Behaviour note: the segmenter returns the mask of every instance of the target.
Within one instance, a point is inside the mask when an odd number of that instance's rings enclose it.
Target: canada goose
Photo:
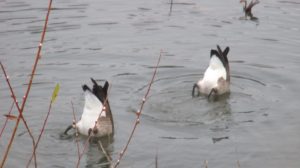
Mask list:
[[[244,5],[243,9],[245,13],[245,18],[246,20],[248,15],[249,16],[251,20],[256,20],[259,18],[254,17],[251,10],[253,9],[251,8],[260,2],[257,0],[252,0],[248,6],[247,5],[247,0],[240,0],[240,3],[244,3]]]
[[[84,92],[85,96],[85,102],[82,115],[80,120],[76,123],[74,123],[67,128],[64,133],[67,134],[68,131],[72,128],[76,128],[79,133],[86,136],[99,137],[107,136],[109,135],[113,135],[114,133],[114,127],[113,118],[110,107],[109,102],[107,98],[107,92],[109,87],[109,83],[106,81],[103,87],[98,85],[96,81],[92,78],[91,79],[93,83],[93,89],[91,90],[87,85],[83,85],[82,88]]]
[[[223,52],[221,49],[218,44],[217,46],[217,50],[212,49],[210,55],[210,60],[209,65],[204,74],[204,77],[196,83],[195,83],[193,87],[192,96],[195,96],[195,90],[197,87],[197,95],[199,96],[200,92],[201,93],[205,95],[208,95],[208,99],[211,95],[221,95],[227,92],[229,92],[230,86],[230,70],[227,55],[230,49],[228,46]]]

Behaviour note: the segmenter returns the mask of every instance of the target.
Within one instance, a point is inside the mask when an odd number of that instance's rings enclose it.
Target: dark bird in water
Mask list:
[[[243,9],[245,13],[245,19],[247,19],[247,17],[250,17],[251,20],[257,20],[258,18],[253,16],[252,11],[253,6],[254,6],[260,2],[257,0],[252,0],[249,4],[248,6],[247,4],[247,0],[240,0],[240,3],[244,3],[244,5]]]
[[[81,134],[86,136],[99,137],[108,136],[113,135],[114,131],[114,127],[113,118],[110,107],[109,102],[107,98],[107,94],[109,86],[109,83],[106,81],[103,87],[97,84],[97,83],[92,77],[91,79],[93,83],[93,87],[91,90],[87,85],[83,85],[82,88],[84,92],[85,96],[85,102],[82,115],[80,120],[76,123],[74,123],[67,128],[64,133],[67,134],[68,131],[72,128],[77,129],[77,131]]]
[[[227,57],[228,51],[229,53],[230,48],[228,47],[227,46],[223,52],[218,44],[217,46],[217,50],[212,49],[210,55],[210,60],[209,65],[204,74],[203,78],[201,79],[196,83],[194,85],[192,93],[192,96],[195,96],[195,91],[197,88],[197,95],[201,94],[208,95],[208,99],[211,95],[218,96],[216,95],[221,95],[226,93],[229,92],[230,88],[230,73],[229,62]]]

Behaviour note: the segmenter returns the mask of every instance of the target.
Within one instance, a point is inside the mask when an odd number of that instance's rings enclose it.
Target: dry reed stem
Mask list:
[[[40,59],[42,47],[44,40],[47,28],[48,21],[51,9],[52,1],[53,0],[49,0],[49,3],[46,17],[42,34],[35,60],[31,74],[30,79],[25,96],[24,95],[23,100],[19,113],[15,126],[7,147],[5,151],[4,156],[1,162],[1,167],[4,167],[4,165],[11,147],[17,130],[21,117],[27,129],[30,135],[31,133],[26,125],[26,122],[23,117],[22,113],[23,113],[28,96],[32,85],[33,80],[36,70],[39,59]],[[14,99],[17,106],[18,108],[18,105],[15,97],[14,95]],[[33,150],[34,156],[35,158],[35,147]],[[35,167],[37,167],[36,162],[36,158],[35,161]],[[32,135],[32,140],[34,143],[34,139]],[[34,144],[35,146],[35,143]]]
[[[82,153],[79,154],[79,156],[76,166],[78,168],[80,163],[80,161],[82,157],[86,150],[89,143],[90,137],[91,139],[91,134],[90,134],[87,139],[84,146]],[[103,107],[101,110],[100,115],[99,113],[99,117],[101,116],[102,112],[106,111],[105,110],[105,107],[108,101],[108,96],[110,92],[111,86],[110,84],[107,94],[107,95],[104,102]],[[96,126],[96,120],[95,122],[94,129]]]
[[[5,128],[6,128],[7,123],[9,119],[8,117],[7,117],[1,130],[0,135],[0,139],[2,135],[2,133],[3,133]],[[12,111],[14,104],[16,103],[14,102],[13,101],[9,111],[8,115],[10,115]]]
[[[157,71],[162,55],[162,51],[163,53],[162,49],[160,52],[160,55],[155,68],[153,75],[149,84],[148,87],[147,91],[142,101],[140,108],[136,113],[136,119],[133,128],[126,144],[123,150],[120,152],[119,157],[117,161],[113,167],[115,168],[119,165],[121,160],[123,157],[133,136],[138,124],[139,124],[140,120],[140,116],[142,112],[143,108],[149,93],[152,85],[154,81],[154,79],[156,75]]]

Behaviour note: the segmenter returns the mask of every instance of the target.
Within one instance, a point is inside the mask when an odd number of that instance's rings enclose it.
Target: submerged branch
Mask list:
[[[110,164],[112,162],[112,158],[110,157],[108,153],[103,146],[101,140],[98,140],[98,144],[103,153]]]

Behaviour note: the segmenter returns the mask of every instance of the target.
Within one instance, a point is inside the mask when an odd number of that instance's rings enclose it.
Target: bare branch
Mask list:
[[[22,119],[32,139],[33,143],[34,146],[36,145],[35,144],[34,139],[24,119],[22,114],[24,110],[27,99],[32,85],[33,80],[36,70],[39,59],[40,59],[42,47],[44,40],[47,28],[48,21],[51,9],[52,1],[53,0],[49,0],[49,3],[46,17],[42,34],[41,39],[39,44],[38,49],[32,71],[31,73],[29,82],[25,96],[24,95],[23,100],[20,110],[18,107],[19,112],[19,115],[14,128],[13,132],[9,141],[9,143],[5,151],[4,156],[1,162],[1,166],[0,167],[4,167],[4,165],[11,147],[17,130],[20,120],[21,119]],[[13,96],[14,99],[17,107],[19,106],[18,105],[15,96]],[[35,146],[34,149],[33,148],[34,158],[35,156]],[[35,158],[35,161],[35,167],[37,167],[36,160]],[[12,88],[10,86],[10,88],[12,92]],[[1,63],[1,67],[3,67],[2,65]],[[6,75],[5,75],[6,77],[8,76]]]
[[[90,140],[92,135],[90,133],[86,141],[82,152],[80,153],[79,151],[79,156],[76,167],[78,168],[80,163],[80,161],[83,155],[84,154],[89,143],[89,139]],[[107,95],[104,102],[103,107],[101,110],[100,115],[99,113],[99,118],[104,111],[105,111],[105,107],[107,104],[108,100],[108,96],[110,92],[111,86],[110,86],[108,91],[107,94]],[[94,128],[96,127],[96,123],[98,122],[95,122]],[[79,150],[79,147],[78,148]]]
[[[119,157],[117,161],[113,167],[116,168],[120,163],[120,162],[124,155],[133,136],[138,124],[140,123],[140,116],[142,112],[144,105],[148,97],[148,95],[151,89],[151,87],[154,81],[154,79],[156,75],[157,71],[162,55],[162,51],[161,49],[159,58],[158,60],[152,77],[150,82],[148,86],[148,88],[144,97],[142,100],[142,102],[140,108],[136,113],[136,119],[132,130],[128,140],[123,150],[120,152]]]
[[[25,119],[22,114],[22,112],[15,95],[10,82],[9,76],[8,76],[4,67],[2,63],[0,61],[1,68],[5,76],[7,84],[8,84],[11,94],[11,96],[17,108],[19,113],[16,124],[14,130],[14,131],[11,138],[15,138],[14,137],[20,120],[21,118],[32,140],[33,145],[33,149],[35,145],[35,141],[33,136],[31,132]],[[5,161],[7,157],[9,150],[10,147],[13,140],[13,139],[10,140],[10,141],[3,159],[1,165],[4,164]],[[35,168],[36,166],[37,168],[36,161],[36,156],[35,151],[33,151],[34,155]],[[25,99],[25,97],[22,98]]]
[[[77,161],[76,168],[79,168],[79,165],[82,157],[86,150],[88,145],[89,145],[89,141],[91,137],[92,136],[88,136],[88,137],[84,145],[84,147],[82,153],[81,152]]]
[[[34,151],[32,152],[36,151],[40,140],[42,135],[44,132],[45,127],[48,120],[48,118],[50,114],[53,102],[54,102],[53,97],[52,98],[50,102],[47,114],[45,119],[40,133],[38,137],[38,139],[34,147]],[[28,168],[31,162],[34,155],[34,153],[32,153],[32,154],[28,162],[26,167]],[[59,89],[59,85],[57,84],[55,90],[54,89],[54,93],[57,87],[58,88],[57,93]]]
[[[8,118],[6,118],[5,122],[1,130],[0,135],[0,139],[2,135],[2,134],[4,131],[6,127],[8,120]],[[9,111],[8,115],[10,115],[12,110],[15,103],[16,102],[12,102],[12,104]]]
[[[71,101],[72,108],[73,118],[73,123],[75,126],[75,133],[76,139],[75,139],[77,147],[78,157],[79,159],[80,155],[80,149],[78,139],[78,131],[76,127],[76,123],[77,121],[75,113],[74,106],[73,102]]]
[[[173,1],[173,0],[171,0],[170,5],[169,15],[170,17],[172,13]]]
[[[98,144],[103,153],[110,164],[112,161],[112,159],[107,152],[103,146],[101,140],[98,140]]]

